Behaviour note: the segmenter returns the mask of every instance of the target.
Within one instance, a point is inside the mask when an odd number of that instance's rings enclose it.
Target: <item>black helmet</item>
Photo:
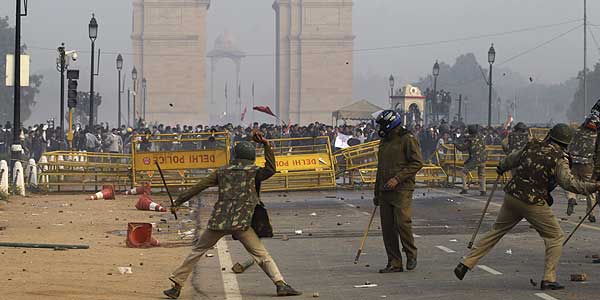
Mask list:
[[[518,122],[515,126],[515,128],[514,126],[515,131],[526,131],[528,129],[527,125],[522,122]]]
[[[375,122],[379,125],[379,129],[378,133],[380,137],[384,137],[388,135],[390,131],[400,125],[402,121],[400,115],[396,111],[392,110],[385,110],[380,113]]]
[[[242,159],[254,161],[256,158],[256,153],[255,146],[251,143],[246,141],[242,141],[235,145],[234,150],[234,157],[237,159]]]
[[[548,135],[551,140],[562,145],[566,146],[570,144],[572,140],[573,134],[573,129],[566,124],[562,123],[560,123],[556,125],[549,131]]]
[[[473,125],[468,125],[467,129],[467,133],[471,135],[474,135],[478,133],[478,125],[472,124]]]

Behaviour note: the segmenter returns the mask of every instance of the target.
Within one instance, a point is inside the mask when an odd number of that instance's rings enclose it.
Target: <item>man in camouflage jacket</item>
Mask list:
[[[456,276],[462,280],[468,271],[473,269],[480,259],[492,250],[494,245],[506,234],[524,218],[528,221],[544,240],[546,246],[544,275],[541,284],[542,291],[548,289],[555,290],[565,288],[556,281],[556,270],[562,251],[563,246],[564,234],[551,208],[553,202],[551,194],[557,185],[569,191],[580,194],[589,194],[600,190],[600,183],[584,182],[574,177],[571,173],[569,167],[568,156],[565,152],[572,139],[572,130],[567,124],[558,124],[551,129],[547,137],[542,141],[532,140],[523,149],[513,152],[500,162],[497,170],[500,175],[509,170],[512,172],[512,178],[504,188],[505,194],[504,201],[492,229],[481,238],[476,245],[458,266],[454,270]]]
[[[581,180],[591,181],[594,167],[594,155],[597,133],[595,125],[588,117],[581,126],[574,132],[573,142],[569,145],[568,152],[570,155],[572,164],[571,167],[571,171],[573,175]],[[577,205],[577,194],[569,192],[567,192],[568,204],[567,211],[567,215],[571,215],[574,211],[574,206]],[[586,197],[587,207],[586,211],[590,211],[596,202],[596,194],[591,194]],[[591,211],[588,218],[590,222],[597,222],[593,211]]]
[[[173,299],[178,298],[183,285],[197,263],[223,236],[231,234],[240,241],[258,264],[276,285],[277,296],[293,296],[301,294],[286,283],[276,264],[251,226],[254,210],[259,201],[258,194],[261,182],[266,180],[276,173],[276,166],[274,153],[267,140],[260,133],[256,132],[252,136],[255,142],[263,144],[266,162],[264,167],[255,167],[255,149],[253,144],[249,142],[239,142],[234,149],[234,160],[227,166],[223,167],[201,179],[196,185],[182,193],[175,202],[173,210],[207,188],[217,186],[219,194],[218,199],[214,206],[207,228],[194,242],[192,252],[172,274],[169,278],[173,284],[172,288],[164,291],[165,295]]]
[[[507,155],[514,151],[522,149],[529,141],[531,138],[527,126],[522,122],[520,122],[515,125],[513,132],[509,133],[506,139],[502,143],[502,147],[504,151]]]
[[[486,191],[485,166],[487,159],[487,153],[485,147],[485,143],[483,135],[480,134],[477,125],[469,125],[467,130],[468,134],[464,139],[462,143],[458,143],[454,146],[460,151],[469,152],[469,157],[464,163],[462,175],[462,187],[461,194],[467,194],[470,187],[469,176],[470,172],[476,169],[478,178],[480,195],[485,197]]]

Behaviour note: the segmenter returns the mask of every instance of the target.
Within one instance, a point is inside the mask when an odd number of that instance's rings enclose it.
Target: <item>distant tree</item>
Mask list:
[[[583,117],[589,113],[589,111],[594,104],[600,97],[600,63],[596,63],[593,70],[587,72],[587,90],[588,96],[587,107],[584,108],[583,74],[582,70],[579,72],[577,77],[578,85],[573,100],[569,106],[567,114],[569,121],[576,122],[581,121]]]
[[[80,124],[84,129],[89,123],[89,113],[90,105],[89,92],[78,92],[77,105],[74,112],[73,119],[73,124]],[[96,117],[96,121],[98,118],[97,114],[98,112],[98,108],[102,101],[102,97],[99,93],[95,93],[94,100],[94,113]]]
[[[0,75],[0,123],[5,123],[7,120],[12,122],[13,118],[14,91],[12,86],[8,87],[5,84],[6,55],[14,53],[15,37],[15,28],[9,26],[9,21],[8,17],[0,18],[0,73],[3,75]],[[39,92],[39,88],[42,83],[43,76],[39,75],[30,75],[30,87],[21,87],[21,118],[22,122],[26,121],[31,115],[32,109],[36,104],[35,97]],[[22,45],[21,50],[24,54],[26,51],[26,45]]]

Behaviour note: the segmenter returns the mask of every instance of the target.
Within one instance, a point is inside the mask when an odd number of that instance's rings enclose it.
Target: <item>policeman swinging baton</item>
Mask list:
[[[161,168],[160,165],[156,159],[155,162],[155,163],[159,172],[164,186],[170,199],[171,205],[172,207],[175,206],[174,201],[171,195],[167,185]],[[175,211],[171,211],[174,216],[175,220],[179,219],[178,218],[177,215]]]
[[[565,246],[570,239],[582,224],[589,216],[594,210],[598,204],[598,202],[596,202],[587,213],[581,220],[574,229],[565,240],[563,243],[563,247]]]
[[[494,193],[496,189],[501,176],[502,175],[498,175],[495,181],[491,192],[484,208],[476,229],[472,236],[467,248],[472,249],[474,242],[482,224],[484,218],[487,212],[490,203],[493,197]]]
[[[354,262],[354,264],[357,264],[358,262],[363,249],[371,226],[377,209],[377,206],[375,206],[372,213],[368,224],[366,229],[365,230],[361,243],[356,255]]]

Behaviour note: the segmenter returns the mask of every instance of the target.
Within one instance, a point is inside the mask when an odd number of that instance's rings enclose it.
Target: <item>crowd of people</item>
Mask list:
[[[123,126],[119,128],[111,128],[108,123],[102,123],[93,128],[76,128],[73,133],[73,139],[70,145],[60,127],[55,127],[50,124],[41,124],[23,127],[19,136],[23,151],[23,159],[34,158],[37,162],[44,152],[70,149],[79,151],[117,153],[131,153],[132,136],[137,138],[136,143],[141,151],[160,151],[210,149],[219,146],[219,141],[211,139],[201,143],[176,143],[176,137],[186,134],[201,134],[205,136],[216,136],[220,133],[228,132],[232,143],[250,139],[252,130],[259,130],[267,139],[290,138],[311,138],[323,136],[328,137],[334,151],[350,146],[373,141],[379,139],[377,128],[373,122],[365,122],[332,126],[316,122],[306,125],[292,125],[286,126],[254,122],[248,126],[235,126],[231,124],[210,126],[206,125],[179,125],[171,126],[162,124],[142,125],[134,128]],[[456,119],[449,123],[443,120],[438,123],[424,126],[417,124],[408,128],[419,141],[424,159],[428,161],[435,161],[435,151],[444,156],[442,145],[456,143],[465,134],[466,126],[463,122]],[[510,131],[510,127],[480,127],[480,131],[485,138],[486,145],[499,145]],[[8,122],[4,125],[0,125],[0,155],[8,154],[12,143],[13,133],[12,123]],[[149,139],[159,139],[166,134],[175,137],[172,143],[145,143]],[[290,145],[299,145],[303,143],[314,143],[314,139],[291,141]],[[340,137],[344,137],[343,146],[335,141]]]

